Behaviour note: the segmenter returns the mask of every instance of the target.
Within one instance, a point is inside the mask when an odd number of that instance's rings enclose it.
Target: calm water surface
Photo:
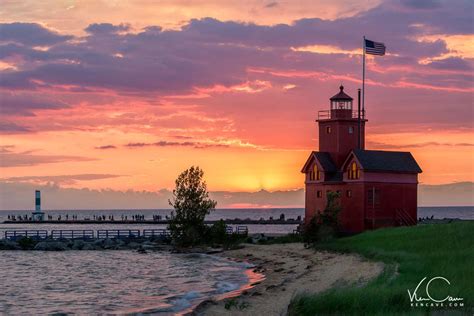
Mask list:
[[[247,264],[233,262],[219,257],[196,254],[173,254],[157,252],[142,255],[132,251],[77,251],[55,252],[25,251],[1,251],[0,256],[0,280],[2,291],[0,298],[0,314],[29,315],[40,315],[56,313],[63,313],[84,315],[93,314],[111,314],[146,313],[164,315],[180,314],[195,306],[205,299],[235,295],[260,277],[251,273]]]

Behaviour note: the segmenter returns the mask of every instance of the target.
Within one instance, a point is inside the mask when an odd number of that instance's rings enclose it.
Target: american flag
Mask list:
[[[365,39],[365,52],[368,54],[377,55],[381,56],[385,55],[386,46],[382,43],[376,42],[369,40]]]

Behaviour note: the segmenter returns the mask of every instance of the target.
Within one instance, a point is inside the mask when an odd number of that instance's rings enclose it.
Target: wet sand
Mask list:
[[[359,256],[351,254],[339,254],[305,249],[302,243],[290,244],[260,245],[252,245],[248,244],[242,249],[226,251],[219,255],[235,260],[251,262],[256,266],[255,271],[263,273],[266,277],[254,287],[245,291],[238,297],[215,301],[207,301],[199,305],[192,314],[201,315],[286,315],[288,306],[295,295],[302,293],[315,293],[323,291],[335,286],[354,284],[363,284],[380,274],[384,268],[382,263],[368,261]]]

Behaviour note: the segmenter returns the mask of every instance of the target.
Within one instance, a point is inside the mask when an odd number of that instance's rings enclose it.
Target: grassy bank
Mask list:
[[[382,261],[387,264],[383,274],[365,286],[359,287],[355,285],[336,288],[318,295],[303,295],[294,299],[290,307],[290,315],[336,314],[341,315],[372,315],[421,314],[425,315],[440,309],[440,307],[411,307],[407,289],[413,292],[418,284],[424,277],[428,277],[417,292],[418,296],[426,297],[425,285],[433,277],[442,276],[451,282],[451,286],[438,279],[430,285],[430,293],[433,298],[443,298],[448,295],[464,298],[464,308],[443,307],[442,311],[472,314],[474,299],[474,222],[460,222],[458,223],[382,229],[332,241],[318,246],[318,248],[341,252],[355,252],[373,260]]]

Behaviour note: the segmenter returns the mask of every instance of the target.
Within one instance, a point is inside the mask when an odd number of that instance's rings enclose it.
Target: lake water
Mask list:
[[[451,218],[455,218],[467,220],[474,220],[474,206],[457,206],[453,207],[447,206],[441,207],[418,207],[418,217],[430,217],[432,216],[437,219]]]
[[[2,291],[0,298],[0,315],[41,315],[61,313],[85,315],[98,314],[117,314],[140,313],[166,315],[180,314],[188,311],[204,300],[236,295],[248,287],[250,282],[258,281],[261,275],[252,274],[248,264],[235,262],[214,256],[195,254],[172,254],[164,252],[154,252],[143,255],[133,251],[77,251],[55,252],[31,251],[2,251],[0,257],[0,276]]]

